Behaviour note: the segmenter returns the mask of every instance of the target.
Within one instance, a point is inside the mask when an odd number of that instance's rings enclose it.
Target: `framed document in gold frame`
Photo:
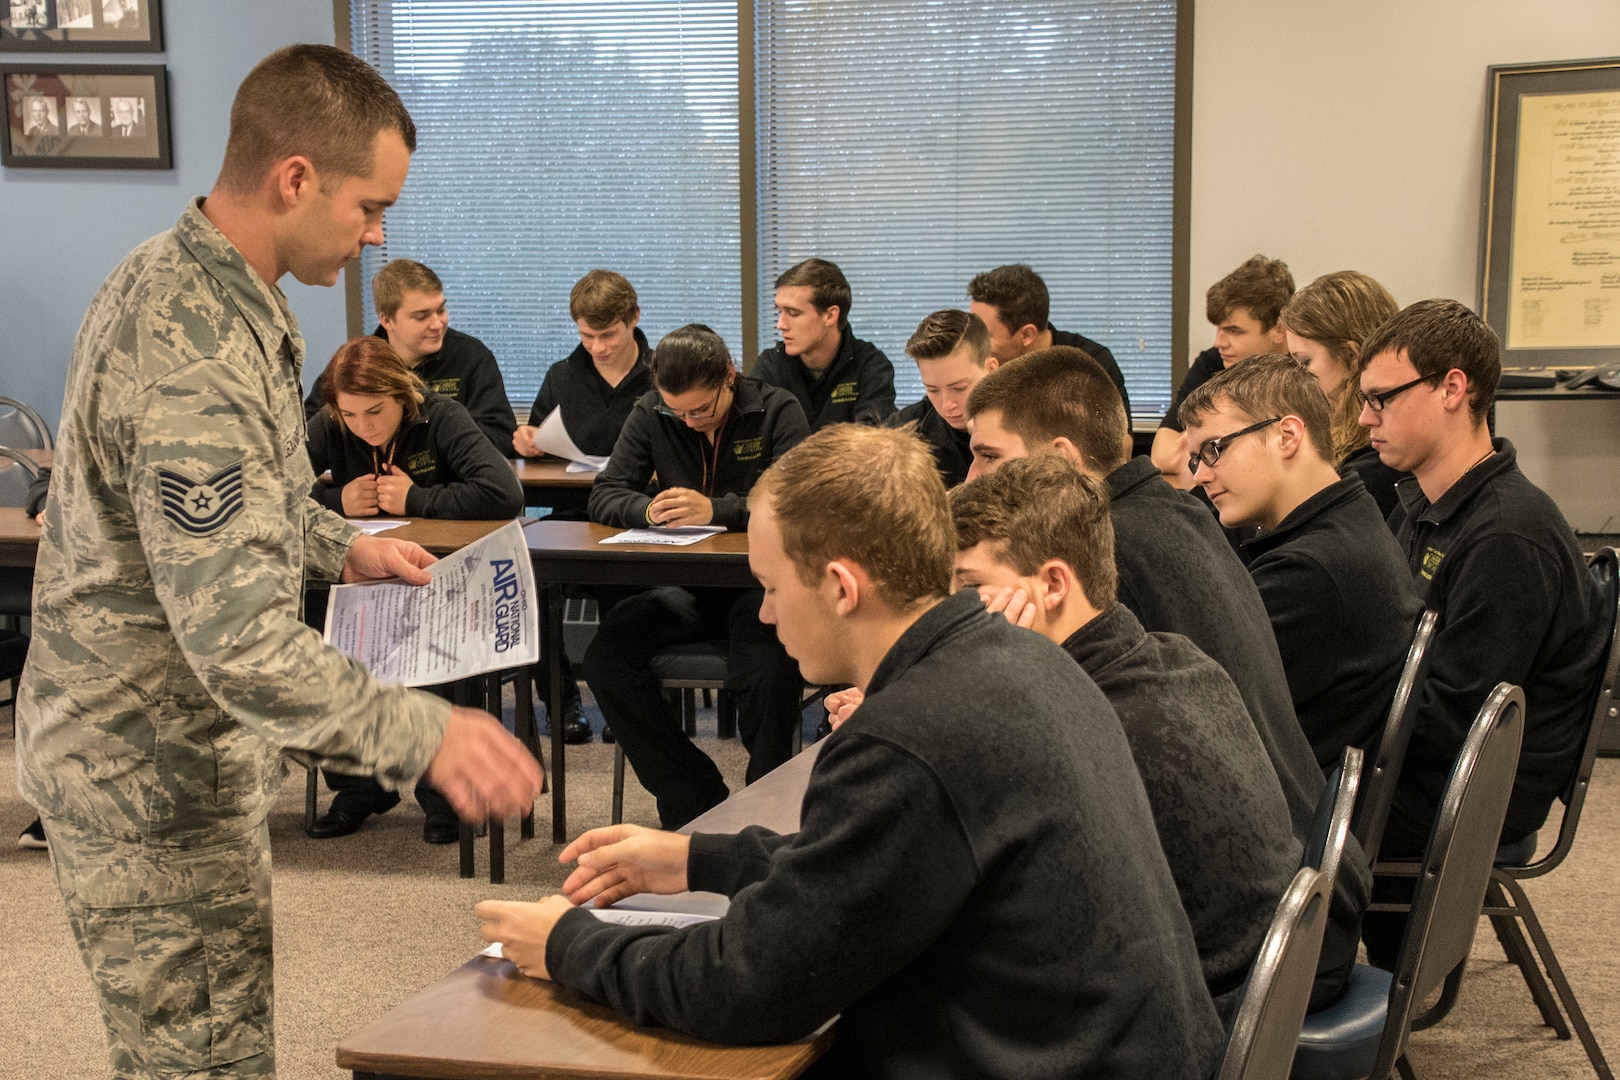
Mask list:
[[[1620,362],[1620,57],[1541,64],[1505,65],[1489,67],[1481,223],[1479,311],[1501,338],[1506,367],[1584,368]]]

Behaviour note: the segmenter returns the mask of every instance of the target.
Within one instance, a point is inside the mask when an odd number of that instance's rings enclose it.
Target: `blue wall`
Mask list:
[[[189,198],[209,192],[222,159],[228,130],[229,106],[239,82],[259,59],[279,46],[300,41],[331,43],[334,39],[333,0],[277,0],[273,3],[250,3],[245,0],[163,0],[165,54],[61,53],[4,54],[7,61],[82,63],[166,63],[168,70],[174,162],[172,171],[0,168],[0,394],[31,403],[57,424],[72,342],[86,307],[106,275],[139,241],[173,226]],[[343,289],[304,287],[289,276],[282,282],[309,346],[308,363],[317,371],[345,336]]]

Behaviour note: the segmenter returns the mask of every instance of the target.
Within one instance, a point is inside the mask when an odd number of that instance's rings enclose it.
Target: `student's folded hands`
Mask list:
[[[553,895],[537,902],[486,900],[475,904],[475,916],[482,921],[481,938],[488,943],[501,942],[503,956],[512,962],[522,974],[530,977],[550,980],[550,974],[546,964],[546,946],[556,922],[574,906],[565,896]]]

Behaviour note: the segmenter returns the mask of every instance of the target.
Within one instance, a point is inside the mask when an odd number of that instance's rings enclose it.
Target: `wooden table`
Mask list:
[[[478,956],[338,1044],[336,1065],[352,1070],[356,1079],[404,1076],[457,1080],[533,1080],[661,1077],[682,1080],[746,1080],[796,1077],[830,1046],[835,1034],[830,1024],[803,1042],[774,1046],[731,1047],[712,1044],[664,1029],[631,1025],[618,1011],[592,1003],[567,988],[521,976],[510,961]]]
[[[376,535],[412,541],[419,544],[433,554],[442,556],[459,550],[508,524],[513,519],[463,521],[420,518],[399,518],[407,523],[403,526],[387,530]],[[381,515],[386,519],[392,519],[392,515]]]
[[[568,461],[561,458],[546,456],[541,458],[512,460],[512,467],[524,490],[526,506],[544,506],[559,510],[581,511],[585,509],[591,488],[597,474],[593,472],[567,472]]]
[[[23,448],[9,447],[14,452],[27,457],[40,469],[52,467],[54,460],[54,449]]]
[[[548,665],[546,697],[549,718],[561,716],[562,684],[560,661],[563,639],[564,588],[569,585],[682,586],[750,587],[756,584],[747,564],[747,535],[739,532],[717,534],[692,545],[681,547],[654,545],[600,545],[601,540],[622,531],[593,523],[541,520],[525,525],[536,581],[542,593],[542,657]],[[554,720],[551,725],[552,758],[553,842],[561,843],[567,840],[564,726]]]
[[[0,567],[18,567],[31,569],[35,564],[42,528],[20,507],[0,507]]]

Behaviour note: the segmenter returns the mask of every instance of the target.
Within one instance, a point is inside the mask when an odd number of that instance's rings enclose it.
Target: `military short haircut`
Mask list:
[[[1033,325],[1038,333],[1048,328],[1050,299],[1044,280],[1027,264],[1008,264],[976,275],[969,283],[968,293],[971,300],[995,308],[1002,323],[1012,333],[1026,325]]]
[[[1432,299],[1414,303],[1381,325],[1362,346],[1361,371],[1372,359],[1385,352],[1398,354],[1403,351],[1420,376],[1437,376],[1455,368],[1467,376],[1470,412],[1476,425],[1485,422],[1501,377],[1500,339],[1488,324],[1464,305],[1451,299]]]
[[[1282,310],[1294,293],[1295,285],[1290,271],[1285,263],[1256,254],[1210,287],[1206,294],[1206,314],[1209,322],[1218,326],[1239,308],[1245,309],[1268,332],[1274,328]]]
[[[837,265],[822,258],[809,258],[791,267],[776,279],[775,288],[804,286],[812,289],[812,303],[818,312],[824,312],[830,307],[837,306],[839,312],[838,323],[840,327],[847,326],[852,297],[850,286]]]
[[[1190,393],[1179,407],[1178,417],[1184,430],[1215,410],[1223,399],[1254,422],[1292,414],[1303,422],[1311,444],[1325,462],[1335,463],[1330,407],[1317,379],[1290,355],[1271,353],[1258,355],[1225,369]],[[1269,432],[1259,432],[1259,437],[1269,437]]]
[[[708,326],[694,323],[677,328],[663,337],[655,348],[650,365],[655,386],[660,391],[671,394],[682,394],[694,389],[719,389],[734,369],[732,358],[722,338]]]
[[[418,416],[424,397],[424,385],[386,340],[371,334],[350,340],[340,347],[317,382],[321,396],[330,413],[342,424],[337,405],[337,394],[387,398],[399,401],[404,408],[404,420],[413,420]]]
[[[409,259],[394,259],[387,264],[373,277],[372,290],[374,306],[378,315],[392,318],[397,313],[406,293],[414,291],[430,295],[442,295],[444,290],[441,280],[432,270],[423,264]]]
[[[375,138],[385,130],[396,131],[412,153],[416,145],[415,125],[398,95],[372,67],[346,51],[327,45],[301,44],[283,47],[262,60],[240,84],[231,111],[230,130],[219,183],[241,194],[257,190],[274,164],[298,154],[309,158],[325,186],[348,177],[370,177],[375,170]]]
[[[949,496],[958,551],[987,543],[995,558],[1022,576],[1033,576],[1047,560],[1059,559],[1073,570],[1093,607],[1105,611],[1117,598],[1118,574],[1115,562],[1109,491],[1105,482],[1079,472],[1057,454],[1038,454],[1006,462],[994,473],[983,475],[953,489]]]
[[[1078,449],[1089,467],[1106,474],[1124,464],[1124,441],[1129,429],[1121,395],[1105,369],[1081,349],[1058,345],[1044,350],[1037,350],[1002,364],[979,381],[968,398],[966,412],[969,420],[985,412],[1000,412],[1002,426],[1022,438],[1027,447],[1039,447],[1063,436]]]
[[[949,594],[952,577],[954,546],[946,493],[933,453],[911,427],[887,429],[837,423],[813,433],[773,464],[762,476],[750,493],[750,505],[767,500],[776,518],[785,551],[804,585],[816,584],[830,561],[843,558],[861,567],[872,580],[880,601],[902,612]]]
[[[629,325],[639,314],[638,296],[630,282],[620,274],[604,269],[592,269],[577,282],[570,292],[569,317],[576,322],[583,322],[594,330],[603,331],[620,322]]]
[[[965,345],[970,359],[982,369],[990,354],[990,338],[987,326],[977,315],[957,309],[945,309],[933,313],[924,318],[906,344],[906,353],[916,361],[945,358]]]

